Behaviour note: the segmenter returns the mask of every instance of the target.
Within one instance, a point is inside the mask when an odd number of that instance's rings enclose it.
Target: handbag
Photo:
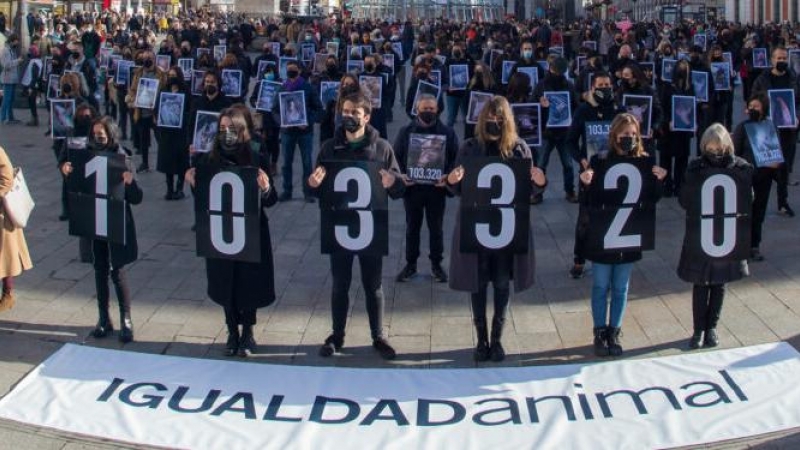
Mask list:
[[[23,228],[25,227],[35,204],[28,188],[21,168],[15,168],[14,181],[11,189],[3,198],[3,202],[6,215],[16,227]]]

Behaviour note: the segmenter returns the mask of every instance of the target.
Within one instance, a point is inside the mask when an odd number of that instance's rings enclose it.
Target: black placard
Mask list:
[[[261,218],[260,189],[257,182],[258,169],[254,167],[229,167],[221,168],[208,165],[199,165],[196,170],[195,199],[196,229],[196,245],[198,255],[202,257],[260,263],[260,222]]]
[[[613,253],[652,250],[655,244],[655,216],[656,210],[655,199],[656,179],[652,172],[654,161],[649,158],[599,160],[594,169],[593,182],[589,188],[592,201],[589,207],[590,226],[587,238],[587,248],[593,253]]]
[[[69,234],[121,244],[126,243],[126,222],[125,189],[122,173],[127,170],[126,157],[120,154],[103,152],[95,153],[85,149],[69,149],[67,159],[71,164],[73,171],[66,179],[68,195]]]
[[[381,183],[380,170],[381,166],[378,162],[356,161],[328,161],[323,164],[326,170],[326,176],[321,186],[321,251],[326,254],[339,253],[350,253],[370,255],[388,255],[388,202],[387,193]]]
[[[704,260],[733,261],[742,260],[749,258],[751,246],[751,220],[752,204],[750,192],[751,188],[751,175],[742,171],[731,172],[725,169],[709,168],[702,173],[697,185],[685,185],[682,189],[692,189],[686,212],[686,236],[683,249],[688,253],[690,259],[699,261]]]
[[[530,221],[529,217],[531,185],[530,176],[531,161],[527,159],[504,159],[492,157],[476,157],[463,160],[464,176],[461,185],[462,192],[460,214],[461,233],[460,250],[466,253],[480,253],[496,251],[511,251],[515,253],[524,253],[528,251]]]

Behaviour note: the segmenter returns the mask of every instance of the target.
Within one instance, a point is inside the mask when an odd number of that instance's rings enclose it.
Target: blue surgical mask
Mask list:
[[[274,81],[275,79],[275,73],[273,72],[266,72],[264,75],[264,79],[268,81]]]
[[[531,59],[533,54],[532,50],[526,50],[522,52],[525,59]]]

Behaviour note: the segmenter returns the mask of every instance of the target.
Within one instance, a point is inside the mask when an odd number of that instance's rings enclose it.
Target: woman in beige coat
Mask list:
[[[2,278],[2,297],[0,297],[0,311],[11,309],[16,301],[13,295],[13,277],[19,275],[22,271],[32,269],[32,264],[22,229],[16,227],[6,215],[4,208],[0,208],[0,223],[3,227],[0,231],[0,278]],[[11,189],[13,185],[14,175],[13,167],[4,149],[0,146],[0,198],[4,197]]]

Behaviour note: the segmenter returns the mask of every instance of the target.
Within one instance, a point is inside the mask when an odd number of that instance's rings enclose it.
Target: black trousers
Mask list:
[[[697,333],[711,329],[716,328],[721,314],[725,291],[725,284],[700,285],[696,284],[693,287],[692,303],[694,332]]]
[[[166,174],[166,180],[168,192],[183,192],[185,173],[181,173],[176,175],[170,174]],[[177,183],[174,181],[177,177]]]
[[[442,262],[444,248],[443,223],[446,201],[446,194],[444,189],[431,186],[416,186],[407,190],[404,196],[404,204],[406,215],[406,261],[411,264],[415,264],[420,254],[420,237],[423,218],[425,218],[429,232],[429,258],[434,265]]]
[[[383,323],[384,297],[382,289],[382,256],[355,255],[351,253],[342,253],[340,254],[332,254],[330,258],[333,283],[331,302],[333,330],[333,334],[340,337],[344,337],[350,303],[349,293],[352,277],[352,270],[354,258],[358,256],[361,273],[361,279],[364,292],[371,334],[373,340],[383,336]]]
[[[688,163],[692,134],[683,132],[669,132],[663,138],[659,139],[659,165],[663,168],[667,170],[667,176],[665,180],[665,187],[670,190],[675,192],[679,191],[683,181]]]
[[[754,196],[752,208],[751,241],[751,247],[758,248],[762,239],[762,231],[773,180],[777,180],[780,175],[779,173],[780,169],[763,169],[757,169],[753,177],[753,190]]]
[[[137,139],[135,143],[136,148],[140,151],[142,158],[142,163],[147,166],[149,166],[149,151],[151,143],[151,133],[153,126],[153,116],[148,117],[140,117],[136,123],[134,129],[134,133],[136,133]]]
[[[474,321],[478,323],[486,323],[487,301],[487,296],[488,283],[491,282],[493,287],[494,315],[493,321],[504,322],[510,297],[510,283],[513,264],[513,254],[484,253],[479,255],[478,259],[479,269],[479,287],[477,292],[471,294],[471,303]]]
[[[124,96],[121,100],[118,96],[117,109],[118,116],[117,120],[123,139],[128,137],[129,110],[124,100]]]
[[[779,166],[776,179],[777,185],[777,202],[778,208],[784,206],[788,206],[788,189],[789,175],[793,170],[793,163],[796,151],[796,147],[797,133],[792,130],[779,130],[778,134],[781,148],[785,162]]]
[[[575,239],[573,251],[574,256],[573,260],[574,264],[583,265],[586,263],[586,251],[585,249],[589,226],[589,216],[588,209],[582,205],[579,205],[578,215],[575,230]]]
[[[225,307],[224,309],[226,325],[231,328],[236,327],[239,325],[252,326],[256,324],[256,309],[239,309],[235,307]]]
[[[38,95],[37,91],[31,89],[31,91],[27,98],[27,102],[31,116],[32,121],[38,124],[38,118],[37,107],[36,102]]]
[[[130,316],[130,292],[123,267],[112,267],[110,259],[110,249],[107,242],[96,240],[92,242],[92,247],[98,303],[108,305],[110,295],[108,283],[109,275],[114,286],[115,291],[119,304],[120,313]]]

